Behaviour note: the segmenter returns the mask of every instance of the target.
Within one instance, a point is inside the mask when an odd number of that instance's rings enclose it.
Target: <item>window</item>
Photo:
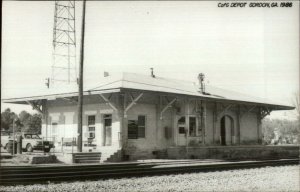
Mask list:
[[[31,139],[31,135],[27,134],[26,136],[25,134],[25,139]]]
[[[180,118],[178,121],[178,125],[179,124],[185,125],[185,116],[183,116],[181,117]]]
[[[95,117],[94,115],[92,116],[88,116],[88,133],[89,131],[88,136],[90,138],[95,138]]]
[[[52,135],[56,135],[58,130],[57,131],[58,123],[54,122],[52,124]]]
[[[137,121],[135,120],[128,120],[128,139],[135,139],[139,138],[137,136],[137,132],[138,128]]]
[[[145,138],[146,121],[146,117],[142,115],[139,115],[138,118],[138,120],[128,120],[128,139],[132,139]]]
[[[190,136],[196,136],[196,118],[194,117],[189,117],[189,132]]]
[[[186,133],[185,126],[185,116],[183,116],[179,118],[178,123],[178,133],[181,134],[185,134]]]
[[[185,127],[179,127],[179,134],[185,134]]]
[[[41,138],[37,135],[32,135],[32,139],[39,139]]]
[[[145,126],[146,120],[145,116],[138,116],[138,138],[145,138]]]

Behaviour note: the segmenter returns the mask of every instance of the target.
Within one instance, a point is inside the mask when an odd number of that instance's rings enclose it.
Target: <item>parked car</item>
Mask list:
[[[21,133],[22,139],[22,147],[23,151],[31,152],[34,150],[41,150],[45,152],[49,152],[51,149],[51,148],[55,148],[54,143],[51,141],[43,140],[43,139],[38,136],[40,135],[29,133]],[[8,142],[13,139],[13,136],[1,136],[1,144],[7,151],[8,146]],[[20,133],[15,135],[15,141],[17,137]]]
[[[7,135],[1,135],[1,147],[2,147],[6,149],[7,144],[9,140],[9,136]]]

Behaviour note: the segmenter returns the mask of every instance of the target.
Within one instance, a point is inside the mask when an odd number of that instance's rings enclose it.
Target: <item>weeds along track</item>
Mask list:
[[[18,166],[0,167],[0,185],[34,184],[35,183],[60,182],[67,181],[90,180],[115,178],[130,177],[136,177],[152,175],[161,175],[178,173],[197,172],[203,172],[227,170],[238,169],[244,169],[258,167],[272,166],[291,165],[299,164],[299,159],[283,159],[279,160],[244,161],[222,162],[222,161],[210,163],[198,161],[183,161],[179,162],[174,161],[164,162],[140,163],[124,163],[102,164],[96,164],[88,165],[84,164],[51,166]]]

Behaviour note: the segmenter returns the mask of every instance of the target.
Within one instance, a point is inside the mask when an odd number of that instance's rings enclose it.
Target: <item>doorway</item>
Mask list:
[[[185,116],[180,116],[182,117],[179,117],[177,122],[178,128],[177,126],[178,130],[178,145],[181,146],[185,146],[186,144],[187,135],[185,134],[187,134],[186,131],[187,131],[186,128],[186,123]]]
[[[112,142],[112,115],[110,114],[105,114],[103,117],[104,126],[103,129],[103,145],[106,146],[111,146]]]
[[[233,140],[234,134],[234,122],[232,117],[227,115],[226,115],[221,118],[220,133],[220,141],[221,145],[225,146],[226,145],[230,145],[234,144],[234,138]]]

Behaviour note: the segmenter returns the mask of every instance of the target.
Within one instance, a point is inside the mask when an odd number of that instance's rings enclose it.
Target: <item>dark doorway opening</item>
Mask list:
[[[226,145],[226,130],[225,121],[225,117],[224,115],[221,119],[221,134],[220,132],[221,138],[220,137],[221,140],[221,145]]]
[[[235,136],[234,125],[234,121],[232,117],[228,115],[226,115],[221,118],[220,131],[220,141],[221,145],[231,145],[235,144]]]

